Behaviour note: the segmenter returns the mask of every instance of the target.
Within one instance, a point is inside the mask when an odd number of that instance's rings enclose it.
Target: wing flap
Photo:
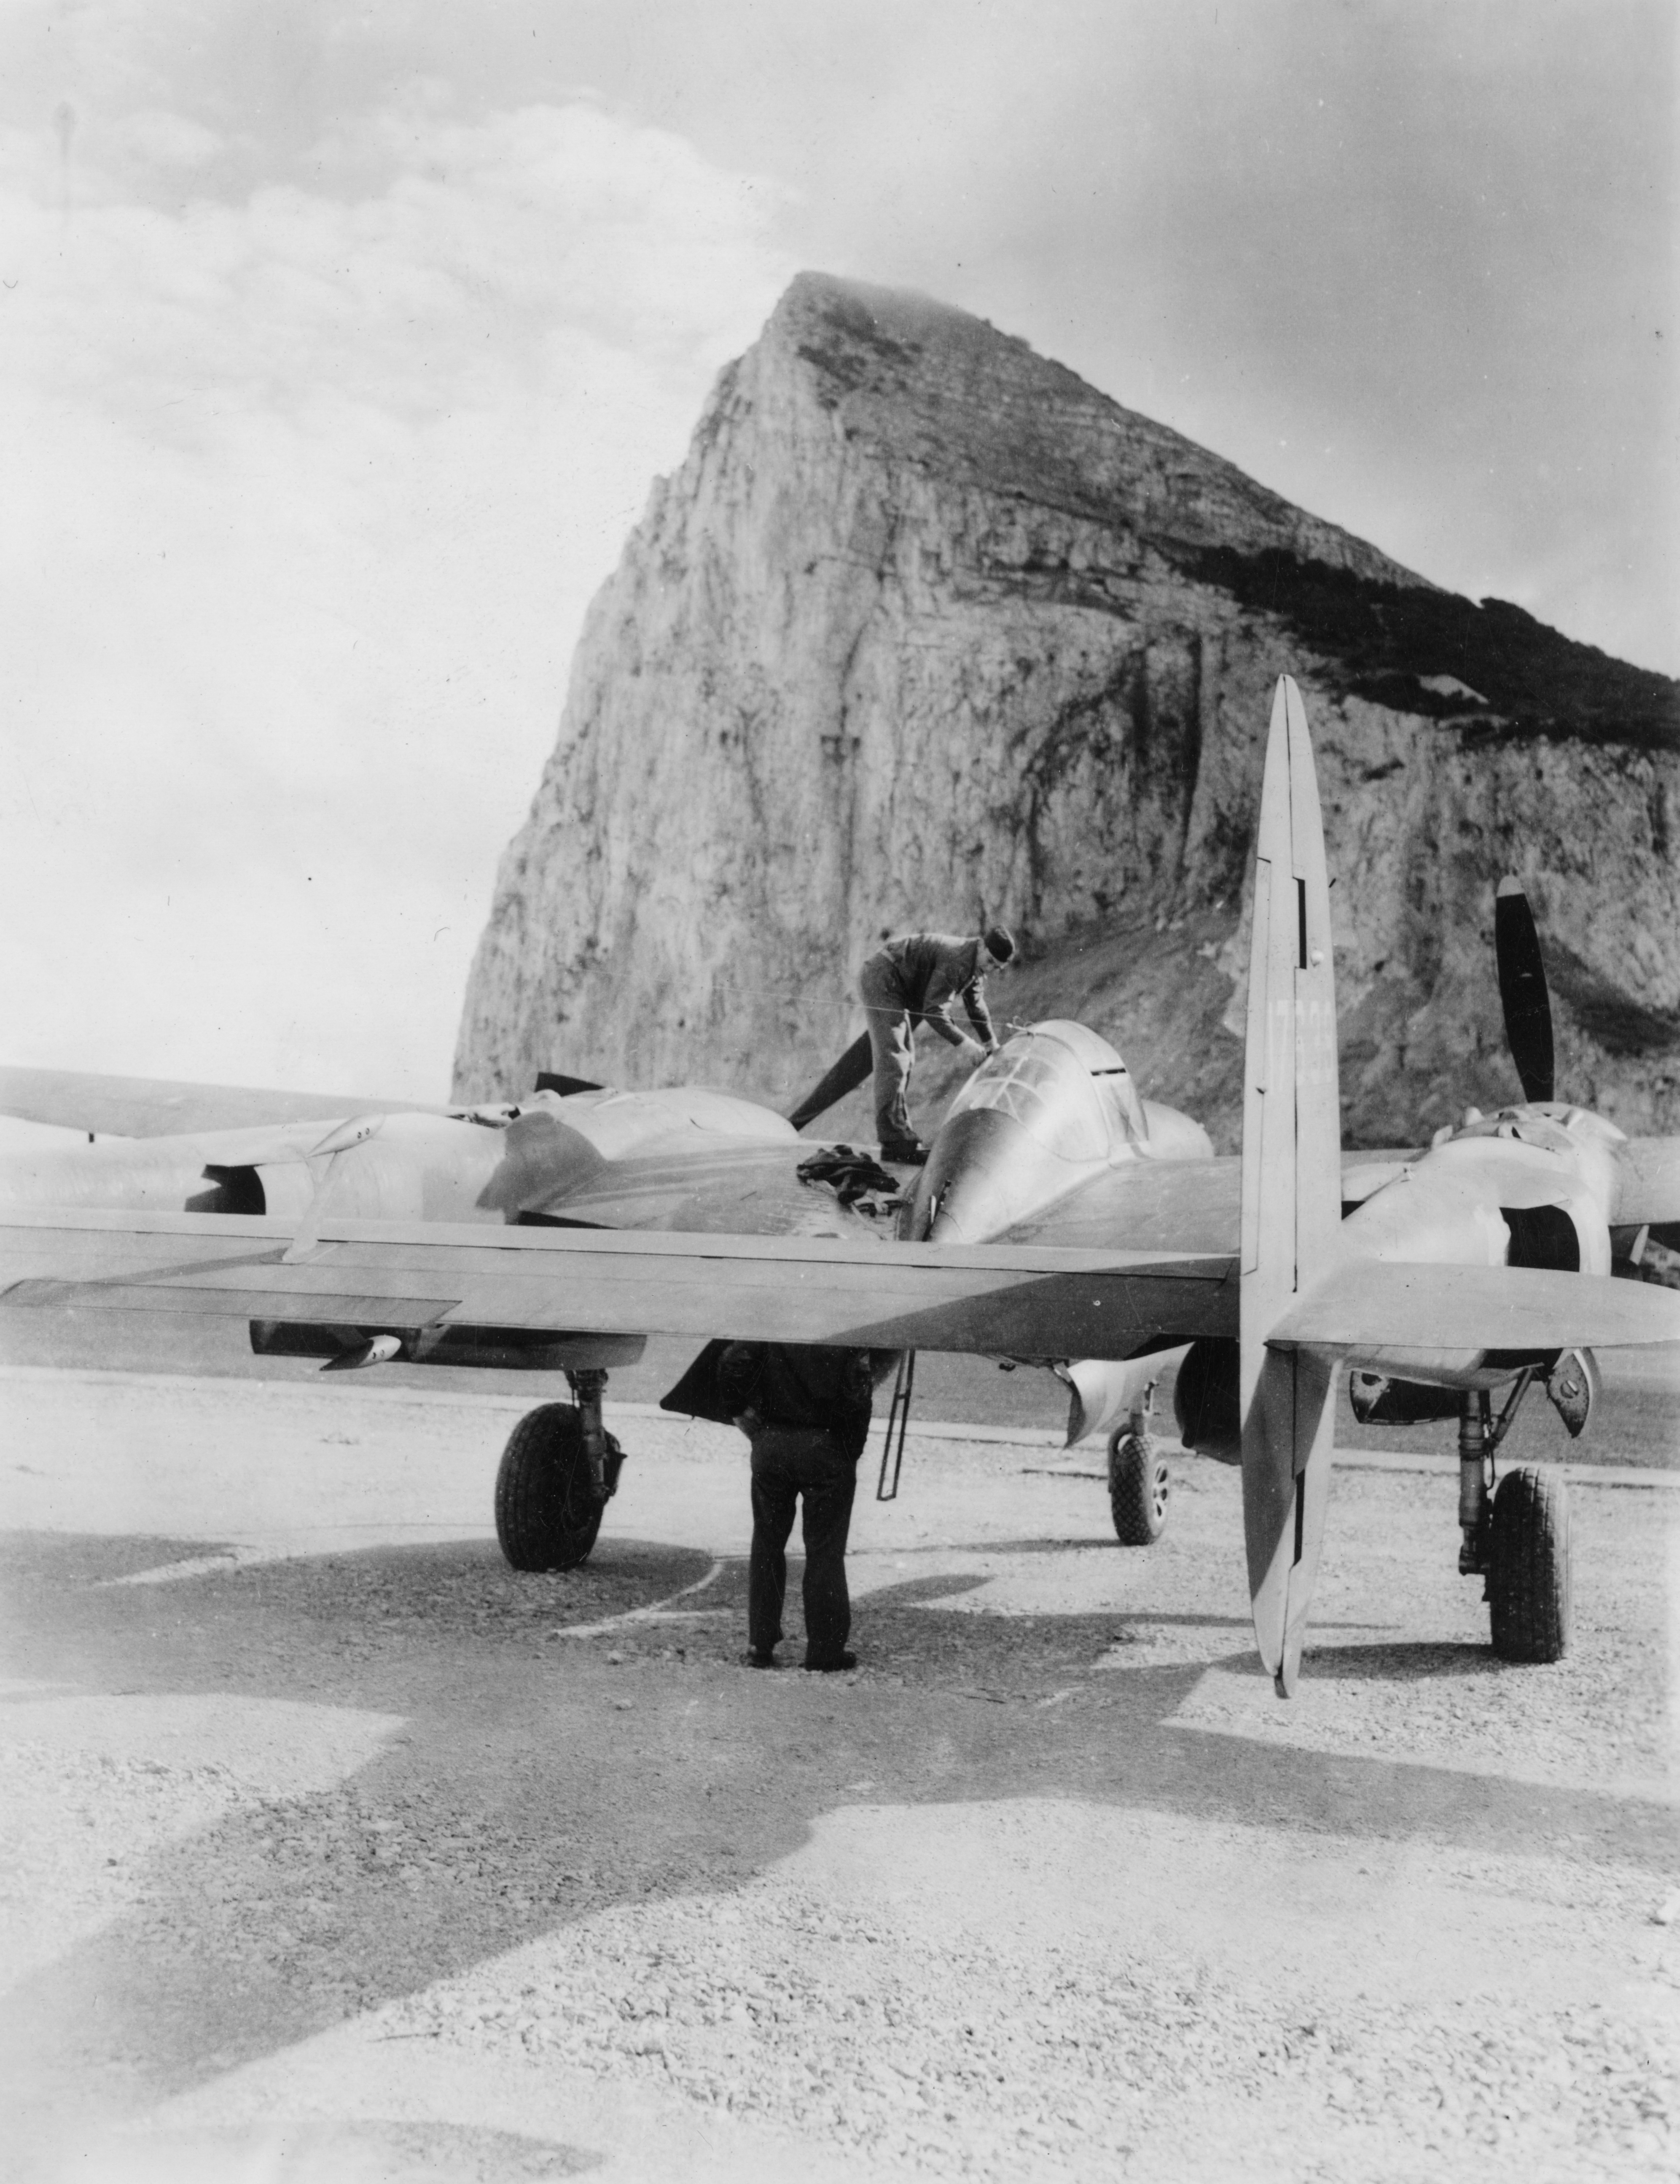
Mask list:
[[[1368,1261],[1343,1266],[1283,1314],[1267,1338],[1272,1348],[1323,1347],[1357,1356],[1363,1350],[1444,1351],[1603,1347],[1680,1342],[1680,1293],[1655,1284],[1542,1269]]]

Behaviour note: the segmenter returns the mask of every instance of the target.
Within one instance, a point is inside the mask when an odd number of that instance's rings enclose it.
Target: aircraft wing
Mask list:
[[[1288,1307],[1266,1338],[1273,1349],[1324,1349],[1356,1358],[1366,1351],[1438,1352],[1457,1349],[1550,1350],[1577,1346],[1598,1348],[1680,1342],[1680,1293],[1655,1284],[1545,1269],[1365,1260],[1344,1265]]]
[[[1238,1281],[1228,1255],[1005,1247],[899,1246],[889,1251],[843,1240],[344,1221],[300,1234],[295,1223],[268,1217],[37,1209],[19,1209],[0,1224],[0,1305],[13,1308],[61,1306],[334,1323],[365,1333],[445,1329],[527,1329],[756,1339],[835,1346],[954,1350],[1025,1358],[1122,1357],[1160,1343],[1236,1332]]]
[[[1114,1243],[1135,1250],[1236,1253],[1240,1217],[1240,1160],[1235,1156],[1205,1159],[1126,1162],[1095,1177],[1030,1218],[1009,1228],[1001,1241],[1099,1250]],[[1342,1156],[1343,1204],[1363,1200],[1419,1153],[1398,1150],[1345,1150]]]
[[[305,1121],[325,1121],[373,1112],[442,1112],[404,1101],[375,1101],[363,1095],[331,1095],[171,1082],[37,1068],[0,1067],[0,1115],[106,1134],[141,1138],[180,1135]]]
[[[895,1234],[893,1220],[871,1210],[877,1197],[854,1211],[828,1188],[801,1179],[798,1168],[822,1148],[813,1141],[796,1139],[766,1144],[718,1142],[691,1130],[688,1141],[658,1144],[587,1168],[556,1185],[523,1190],[515,1168],[504,1189],[499,1182],[484,1195],[486,1204],[500,1204],[523,1220],[626,1231],[675,1231],[752,1235],[873,1236],[889,1245]]]
[[[1240,1188],[1240,1162],[1233,1156],[1210,1160],[1130,1161],[1088,1178],[1064,1197],[1005,1231],[1000,1241],[1011,1245],[1099,1250],[1119,1240],[1132,1250],[1206,1251],[1234,1255],[1237,1248]]]
[[[1666,1227],[1680,1223],[1680,1137],[1630,1139],[1614,1147],[1617,1180],[1617,1196],[1611,1218],[1614,1225]]]

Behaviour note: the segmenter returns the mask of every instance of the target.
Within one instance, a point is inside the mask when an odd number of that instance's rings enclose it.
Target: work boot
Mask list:
[[[881,1148],[881,1156],[883,1162],[904,1165],[920,1166],[925,1164],[929,1156],[929,1148],[916,1139],[899,1141],[883,1142]]]
[[[803,1664],[804,1669],[810,1672],[826,1673],[842,1672],[856,1669],[858,1656],[854,1652],[843,1651],[837,1654],[819,1658],[807,1658]]]
[[[773,1651],[766,1649],[749,1649],[743,1657],[743,1664],[756,1669],[775,1669],[780,1667]]]

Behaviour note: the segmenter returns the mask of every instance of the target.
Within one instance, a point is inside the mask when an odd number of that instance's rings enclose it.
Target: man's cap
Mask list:
[[[1015,942],[1009,931],[998,924],[987,928],[982,937],[984,947],[997,963],[1004,964],[1012,961],[1016,952]]]

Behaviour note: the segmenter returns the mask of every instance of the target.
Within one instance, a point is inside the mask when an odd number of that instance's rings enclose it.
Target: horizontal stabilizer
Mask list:
[[[1284,1312],[1267,1337],[1272,1348],[1330,1348],[1357,1359],[1361,1351],[1502,1350],[1539,1350],[1680,1343],[1680,1292],[1640,1282],[1532,1268],[1368,1261],[1343,1265]]]
[[[30,1208],[0,1219],[0,1306],[160,1312],[403,1329],[483,1328],[751,1339],[841,1346],[939,1349],[1035,1358],[1130,1357],[1164,1344],[1237,1331],[1236,1284],[1228,1256],[1010,1246],[883,1245],[825,1239],[576,1230],[473,1223],[367,1222],[311,1214],[309,1228],[278,1218]]]
[[[1680,1137],[1630,1139],[1615,1146],[1617,1194],[1610,1217],[1613,1225],[1632,1227],[1680,1223]]]

